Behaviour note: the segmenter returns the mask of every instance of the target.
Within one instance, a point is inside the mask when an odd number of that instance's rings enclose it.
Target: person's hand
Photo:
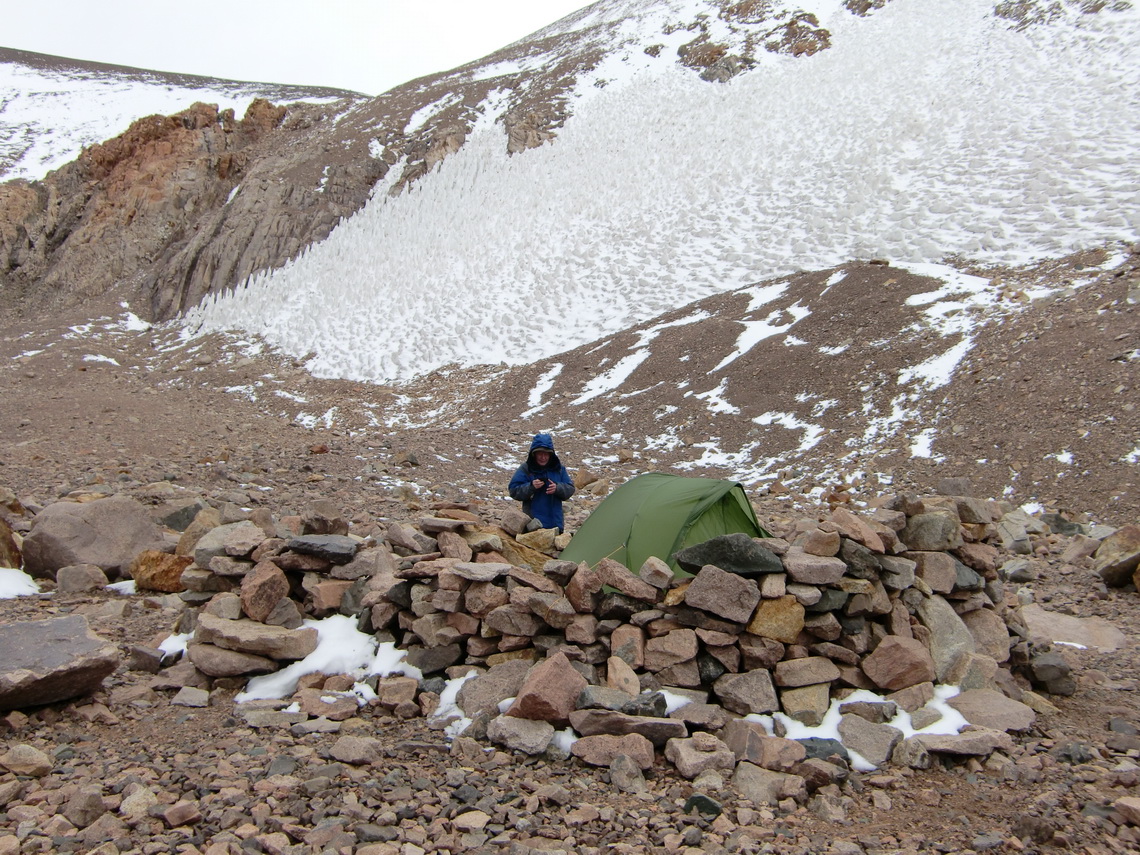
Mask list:
[[[532,486],[535,490],[539,490],[544,486],[545,482],[543,479],[534,479],[532,482]]]
[[[545,491],[548,495],[554,494],[556,487],[555,482],[550,482]]]

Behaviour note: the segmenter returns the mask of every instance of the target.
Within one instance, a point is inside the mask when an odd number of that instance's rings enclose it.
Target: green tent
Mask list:
[[[578,563],[585,561],[592,567],[606,556],[615,559],[636,573],[648,557],[655,556],[667,562],[674,571],[686,576],[671,558],[677,551],[721,535],[741,532],[754,537],[771,536],[760,525],[740,483],[715,479],[683,477],[660,473],[646,473],[631,479],[605,498],[576,533],[560,558]]]

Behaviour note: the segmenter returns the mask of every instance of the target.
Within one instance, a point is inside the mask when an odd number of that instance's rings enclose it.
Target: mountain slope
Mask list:
[[[828,48],[797,56],[762,51],[727,83],[710,82],[678,62],[681,50],[748,6],[758,40],[790,6],[676,0],[656,3],[599,3],[540,35],[515,64],[534,63],[524,89],[553,78],[570,43],[582,49],[562,102],[568,112],[553,143],[502,158],[511,138],[502,125],[519,95],[505,83],[471,104],[478,90],[462,89],[448,101],[424,83],[423,108],[404,130],[428,128],[441,149],[411,193],[389,194],[408,170],[392,171],[366,207],[302,257],[190,313],[196,329],[246,328],[295,355],[310,354],[309,368],[318,374],[369,380],[402,380],[451,362],[521,364],[547,357],[690,301],[796,269],[818,269],[872,256],[926,263],[956,257],[1010,265],[1136,237],[1137,137],[1131,130],[1140,119],[1140,13],[1129,5],[1081,15],[1076,4],[1044,24],[1010,20],[986,2],[891,3],[861,18],[839,3],[818,3]],[[375,101],[348,112],[340,124],[353,127],[361,117],[379,107]],[[505,64],[488,57],[480,73],[489,75]]]

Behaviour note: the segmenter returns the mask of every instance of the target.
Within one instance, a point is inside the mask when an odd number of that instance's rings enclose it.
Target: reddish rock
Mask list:
[[[691,738],[675,738],[667,741],[664,753],[667,759],[674,764],[681,775],[691,780],[707,770],[722,769],[731,770],[735,768],[736,758],[732,751],[722,741],[712,734],[698,731]]]
[[[571,749],[571,753],[589,765],[608,767],[616,756],[625,755],[633,759],[642,770],[649,770],[654,764],[654,745],[649,739],[639,733],[629,733],[624,735],[601,734],[582,737],[575,742]]]
[[[645,633],[640,627],[626,624],[615,629],[610,638],[610,651],[612,656],[619,657],[634,669],[644,667],[645,661],[646,642]]]
[[[880,688],[896,691],[935,680],[935,663],[926,647],[916,639],[897,636],[887,636],[873,652],[864,658],[862,667],[865,674]]]
[[[314,717],[324,717],[332,721],[343,721],[356,715],[359,710],[356,696],[331,692],[326,689],[301,689],[294,695],[294,699],[299,703],[302,712]]]
[[[353,582],[346,580],[323,579],[308,589],[308,602],[314,613],[319,616],[338,611],[341,605],[345,592],[352,587]]]
[[[1132,581],[1133,576],[1140,568],[1140,525],[1127,525],[1119,529],[1100,544],[1094,556],[1093,569],[1108,586],[1121,587]],[[28,547],[25,540],[25,553]]]
[[[770,674],[766,669],[758,669],[739,674],[724,674],[714,683],[714,690],[725,708],[743,715],[754,713],[768,713],[779,709],[779,704]]]
[[[483,618],[495,609],[506,604],[510,597],[505,589],[490,582],[477,582],[470,585],[464,595],[464,601],[467,612],[476,617]]]
[[[471,547],[461,535],[455,532],[443,531],[437,535],[438,548],[443,557],[457,559],[464,562],[471,561],[473,554]]]
[[[507,715],[523,718],[542,720],[560,724],[568,722],[570,713],[575,710],[578,697],[587,684],[587,680],[571,665],[564,653],[557,653],[532,668],[512,705],[507,711]]]
[[[987,543],[966,543],[955,550],[955,554],[962,563],[980,573],[984,575],[992,575],[1001,563],[1000,554],[997,548]]]
[[[599,573],[583,562],[565,587],[565,595],[579,613],[592,613],[596,604],[596,598],[605,584]]]
[[[606,687],[619,690],[631,695],[636,695],[640,693],[640,685],[638,677],[631,666],[623,659],[614,655],[607,660]]]
[[[777,685],[784,687],[798,687],[831,682],[839,678],[839,672],[836,666],[831,660],[821,656],[815,656],[782,661],[777,663],[775,671],[775,681]]]
[[[911,551],[904,553],[904,557],[915,562],[915,575],[926,583],[933,590],[938,593],[951,593],[957,580],[957,571],[953,557],[944,552],[929,552]]]
[[[811,555],[798,548],[792,547],[782,559],[785,568],[789,577],[793,582],[812,585],[831,585],[839,581],[846,572],[847,566],[840,558]]]
[[[568,642],[576,644],[594,644],[598,639],[598,619],[593,615],[576,614],[565,629],[565,637]]]
[[[210,677],[228,677],[270,673],[278,669],[278,663],[267,657],[225,649],[212,644],[197,642],[190,642],[187,647],[188,658],[198,670]]]
[[[831,520],[840,530],[843,535],[877,553],[883,553],[885,549],[882,540],[869,523],[865,521],[849,510],[840,507],[835,509],[831,516]]]
[[[269,561],[264,561],[255,566],[253,570],[242,578],[240,594],[243,611],[252,620],[264,622],[281,599],[289,595],[290,585],[283,571],[275,564]]]
[[[594,568],[605,584],[632,598],[650,603],[656,602],[660,592],[658,588],[635,575],[621,563],[609,558],[604,558]]]
[[[645,659],[644,666],[648,671],[656,672],[673,665],[692,660],[698,655],[698,643],[696,633],[690,629],[679,629],[656,638],[649,639],[645,646]]]
[[[691,582],[685,593],[685,603],[691,607],[701,609],[724,619],[738,623],[748,623],[760,600],[760,590],[755,581],[733,573],[729,573],[713,565],[704,565]]]
[[[190,801],[180,801],[163,810],[161,814],[162,818],[169,828],[173,828],[195,824],[201,821],[203,817],[196,802]]]
[[[17,568],[21,566],[22,558],[20,550],[16,543],[13,531],[4,520],[0,517],[0,567],[9,568]]]
[[[806,757],[806,749],[801,742],[769,735],[761,723],[738,718],[728,722],[721,733],[721,737],[737,759],[751,763],[766,769],[781,771],[787,771]]]

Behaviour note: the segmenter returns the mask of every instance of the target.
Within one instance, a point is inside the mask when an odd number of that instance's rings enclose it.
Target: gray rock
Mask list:
[[[114,671],[119,662],[118,647],[92,633],[85,617],[72,615],[43,621],[14,622],[0,625],[0,710],[21,709],[79,697],[91,693],[100,687],[104,679]]]
[[[740,795],[758,805],[775,806],[784,798],[806,798],[806,789],[804,781],[800,776],[764,769],[747,762],[742,762],[737,765],[731,781],[733,787]]]
[[[210,700],[210,693],[206,690],[187,686],[180,689],[171,700],[172,705],[191,707],[194,708],[204,708],[209,706]]]
[[[332,565],[345,565],[351,562],[356,555],[359,545],[358,541],[344,535],[330,534],[317,535],[313,534],[290,539],[287,548],[292,551],[315,556],[328,560]]]
[[[647,791],[647,787],[644,773],[636,761],[626,754],[617,754],[610,763],[610,779],[612,784],[621,791],[627,793],[642,793]]]
[[[116,495],[89,502],[58,502],[44,508],[35,518],[22,546],[24,569],[33,578],[54,578],[60,568],[73,565],[92,564],[115,576],[124,574],[135,556],[146,549],[160,549],[164,544],[163,532],[153,521],[143,505],[127,496]]]
[[[918,608],[918,618],[931,631],[930,652],[935,664],[937,680],[941,681],[953,667],[958,657],[964,653],[977,653],[977,646],[973,636],[967,627],[946,600],[938,596],[933,596],[924,599]]]
[[[1011,513],[1006,515],[995,524],[1003,548],[1007,551],[1024,555],[1031,554],[1032,548],[1025,522],[1020,518]]]
[[[508,698],[516,697],[524,682],[533,663],[522,660],[511,660],[491,667],[486,673],[467,680],[460,688],[457,697],[457,704],[467,717],[473,717],[480,712],[498,713],[499,704]]]
[[[106,812],[101,791],[98,787],[87,786],[82,788],[71,797],[63,808],[62,813],[70,822],[78,828],[85,828],[93,823]]]
[[[1032,683],[1050,693],[1065,696],[1070,696],[1076,693],[1076,682],[1072,675],[1072,668],[1060,653],[1048,652],[1034,657],[1029,664],[1029,675]]]
[[[639,734],[646,737],[656,746],[663,746],[669,739],[688,736],[688,732],[684,723],[674,719],[627,715],[612,711],[590,709],[571,712],[569,718],[572,727],[583,736],[608,734],[612,735]]]
[[[282,627],[271,626],[248,620],[227,620],[207,614],[200,614],[195,632],[195,640],[214,644],[227,649],[267,656],[276,660],[297,660],[309,655],[317,647],[318,635],[315,629],[308,627],[293,630]]]
[[[874,766],[881,767],[889,761],[895,748],[903,738],[901,731],[887,724],[875,724],[857,715],[845,715],[840,719],[839,732],[844,744],[849,750],[857,753]]]
[[[162,525],[179,532],[185,531],[193,521],[199,512],[209,507],[200,497],[169,502],[158,511],[156,517]]]
[[[1012,699],[997,691],[986,689],[978,689],[963,692],[949,700],[948,704],[962,714],[970,724],[1001,731],[1024,731],[1032,727],[1036,719],[1036,713],[1027,705]]]
[[[577,708],[582,709],[597,708],[621,711],[624,706],[633,700],[633,696],[626,692],[618,689],[588,685],[581,693],[577,701]],[[659,712],[655,712],[654,715],[664,715],[664,708]]]
[[[201,536],[194,545],[193,553],[194,563],[201,568],[209,567],[212,559],[217,556],[227,556],[233,558],[247,558],[259,544],[266,539],[263,531],[251,521],[243,521],[214,527]]]
[[[493,742],[527,754],[534,755],[543,753],[550,744],[555,734],[554,726],[546,721],[528,719],[507,715],[500,715],[490,720],[487,730],[488,738]]]
[[[1014,558],[1003,563],[998,571],[1001,578],[1007,581],[1017,583],[1035,582],[1039,575],[1036,566],[1030,559],[1022,558]]]
[[[907,589],[914,585],[916,574],[916,563],[909,559],[898,556],[878,556],[881,567],[880,579],[885,587],[891,590],[899,591]]]
[[[920,514],[908,518],[907,525],[899,534],[899,538],[910,550],[938,552],[951,550],[961,545],[960,522],[956,514],[939,511]]]
[[[711,564],[726,572],[748,577],[769,573],[782,573],[783,569],[779,558],[743,532],[716,537],[679,551],[673,557],[681,568],[691,574],[697,574],[703,566]]]
[[[848,575],[858,578],[868,580],[879,578],[880,562],[883,556],[878,556],[865,546],[849,538],[843,538],[840,547],[839,556],[848,566]]]
[[[99,567],[93,564],[81,564],[58,568],[56,575],[56,591],[60,594],[85,593],[100,590],[108,584],[107,574]]]

